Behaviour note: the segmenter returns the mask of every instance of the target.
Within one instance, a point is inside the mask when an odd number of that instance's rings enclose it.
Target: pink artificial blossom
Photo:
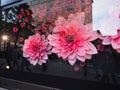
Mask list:
[[[21,22],[20,25],[20,27],[23,27],[21,28],[25,27],[25,23],[23,22]]]
[[[27,29],[31,29],[31,25],[27,25]]]
[[[23,16],[25,13],[23,7],[21,10],[20,8],[20,12]]]
[[[79,70],[79,66],[74,66],[74,70],[77,71]]]
[[[13,32],[16,32],[14,33],[18,32],[18,28],[17,27],[13,27]]]
[[[46,32],[46,27],[42,27],[42,32]]]
[[[21,36],[19,40],[21,41],[19,42],[21,42],[25,41],[24,40],[23,36],[22,38]]]
[[[19,13],[17,16],[18,19],[21,19],[22,17],[21,13],[20,15]]]
[[[102,41],[103,45],[110,45],[111,44],[114,50],[115,49],[119,54],[120,52],[120,30],[118,30],[117,35],[112,36],[108,36],[104,37],[103,42]]]
[[[36,65],[38,63],[40,65],[42,65],[42,63],[46,63],[47,59],[48,59],[48,55],[51,54],[51,50],[50,52],[51,47],[48,42],[48,41],[45,37],[44,35],[41,35],[37,33],[36,35],[31,36],[30,35],[28,39],[26,39],[23,47],[23,56],[26,57],[31,64]]]
[[[54,27],[53,32],[53,34],[48,36],[49,41],[50,45],[52,45],[53,46],[52,51],[52,52],[57,54],[59,58],[60,57],[61,57],[65,60],[68,60],[70,64],[70,65],[74,65],[77,60],[82,61],[80,62],[85,62],[86,59],[91,59],[91,57],[93,54],[97,54],[97,50],[93,44],[90,42],[92,41],[98,38],[98,37],[97,33],[92,31],[92,25],[90,24],[84,25],[84,21],[85,15],[84,13],[75,13],[77,14],[73,14],[68,17],[68,20],[67,20],[62,17],[58,17],[58,18],[55,22],[56,27]]]
[[[29,22],[29,19],[27,18],[25,18],[25,22]]]

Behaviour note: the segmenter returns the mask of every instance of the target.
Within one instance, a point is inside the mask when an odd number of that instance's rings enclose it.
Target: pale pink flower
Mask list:
[[[52,45],[53,46],[52,51],[52,52],[57,54],[59,58],[60,57],[61,57],[65,60],[68,60],[71,65],[74,65],[77,60],[84,62],[85,62],[85,59],[91,59],[91,57],[93,54],[97,54],[97,51],[95,47],[90,41],[92,41],[96,39],[97,37],[98,39],[98,37],[97,33],[92,31],[92,26],[91,24],[85,25],[84,24],[84,20],[85,16],[84,13],[75,13],[77,14],[73,14],[68,17],[68,20],[64,19],[63,17],[59,17],[55,22],[56,27],[54,27],[53,32],[53,34],[48,36],[49,41],[50,45]]]
[[[23,56],[26,57],[31,64],[36,65],[38,63],[40,65],[42,65],[42,63],[46,63],[46,62],[48,59],[48,55],[51,54],[51,50],[50,52],[51,47],[48,42],[48,41],[45,37],[44,35],[41,35],[37,33],[36,35],[31,36],[30,35],[28,39],[26,39],[23,47]]]
[[[105,45],[110,45],[111,44],[114,50],[115,49],[119,54],[120,52],[120,30],[118,30],[117,35],[112,36],[108,36],[104,37],[102,44]]]

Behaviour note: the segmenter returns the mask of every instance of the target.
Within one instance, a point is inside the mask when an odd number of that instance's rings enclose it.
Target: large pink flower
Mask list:
[[[90,24],[84,25],[84,20],[85,16],[84,13],[78,13],[74,14],[70,14],[72,15],[68,16],[68,20],[67,20],[62,17],[58,17],[58,18],[55,22],[56,27],[53,30],[53,34],[48,36],[49,41],[50,45],[52,45],[53,46],[52,51],[52,52],[57,54],[58,56],[63,58],[64,60],[68,60],[71,65],[74,65],[77,60],[84,62],[85,62],[85,59],[91,59],[91,57],[93,54],[97,54],[97,51],[95,47],[90,41],[92,41],[96,39],[98,35],[97,34],[97,33],[92,31],[92,25]]]
[[[110,45],[111,44],[114,50],[115,49],[119,54],[120,52],[120,30],[118,30],[117,35],[111,36],[107,36],[104,38],[102,43],[104,44],[102,45]]]
[[[27,58],[30,62],[31,64],[36,65],[38,63],[40,65],[42,65],[42,63],[46,63],[47,58],[48,60],[48,55],[51,54],[51,50],[50,52],[51,47],[48,42],[48,41],[45,37],[44,35],[41,35],[37,33],[36,35],[31,36],[30,35],[28,39],[26,39],[23,47],[23,56]]]

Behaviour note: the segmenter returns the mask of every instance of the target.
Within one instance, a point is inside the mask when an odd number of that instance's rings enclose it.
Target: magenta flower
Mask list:
[[[31,25],[27,25],[27,29],[31,29]]]
[[[90,41],[91,41],[95,40],[98,36],[96,32],[93,32],[91,27],[93,26],[91,24],[85,25],[84,24],[84,20],[85,16],[84,13],[77,13],[74,15],[75,14],[71,14],[68,18],[68,20],[66,20],[62,17],[60,17],[56,20],[55,25],[56,23],[56,27],[53,30],[53,34],[48,36],[49,41],[50,45],[52,45],[53,46],[52,51],[52,52],[57,54],[59,58],[60,57],[61,57],[65,60],[68,60],[71,65],[74,65],[77,60],[82,61],[80,62],[85,62],[85,59],[91,59],[91,57],[93,54],[97,54],[97,51],[95,47]]]
[[[16,32],[14,33],[18,32],[18,28],[17,27],[13,27],[13,32]]]
[[[46,27],[42,27],[42,32],[46,32]]]
[[[22,15],[20,14],[18,14],[17,18],[20,19],[22,18]]]
[[[110,45],[111,44],[114,50],[115,49],[119,54],[120,52],[120,30],[118,30],[117,35],[112,36],[108,36],[104,37],[102,44],[105,45]]]
[[[20,37],[19,41],[22,42],[24,41],[24,38],[22,37]]]
[[[46,63],[47,59],[48,59],[48,55],[51,54],[51,50],[50,52],[51,47],[48,43],[48,41],[45,37],[44,35],[36,34],[37,35],[29,36],[30,37],[26,40],[25,41],[23,48],[23,56],[26,57],[31,64],[36,65],[38,63],[40,65],[42,65],[42,63]]]
[[[23,22],[21,22],[20,25],[20,27],[23,27],[21,28],[25,27],[25,23]]]
[[[25,22],[29,22],[29,19],[27,18],[25,18]]]
[[[23,16],[25,14],[24,9],[20,9],[20,12]]]
[[[74,66],[74,70],[77,71],[79,70],[79,66]]]
[[[29,17],[31,14],[30,10],[27,10],[26,13]]]

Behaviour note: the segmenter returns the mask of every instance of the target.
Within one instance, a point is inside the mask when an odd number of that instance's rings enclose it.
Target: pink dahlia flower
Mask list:
[[[80,62],[85,62],[85,59],[91,59],[91,57],[93,54],[97,54],[97,51],[95,47],[91,42],[92,41],[96,39],[97,37],[98,39],[98,35],[97,33],[92,31],[92,25],[90,24],[84,25],[84,20],[85,16],[84,13],[77,13],[75,14],[71,14],[68,18],[68,20],[64,19],[63,17],[59,17],[55,22],[56,27],[54,27],[53,32],[53,34],[48,36],[49,41],[50,45],[51,45],[53,46],[52,51],[52,52],[57,54],[58,56],[63,58],[64,60],[68,60],[71,65],[74,65],[77,60],[82,61]]]
[[[31,36],[30,35],[28,39],[26,39],[23,47],[23,56],[27,58],[30,62],[31,64],[36,65],[38,63],[40,65],[42,65],[42,63],[46,63],[47,59],[48,59],[48,55],[51,54],[51,50],[50,52],[51,47],[48,42],[48,41],[45,37],[44,35],[41,35],[37,33],[36,35]]]
[[[104,44],[102,45],[110,45],[111,44],[114,50],[115,49],[119,54],[120,52],[120,30],[118,30],[117,35],[111,36],[107,36],[104,38],[102,43]]]

